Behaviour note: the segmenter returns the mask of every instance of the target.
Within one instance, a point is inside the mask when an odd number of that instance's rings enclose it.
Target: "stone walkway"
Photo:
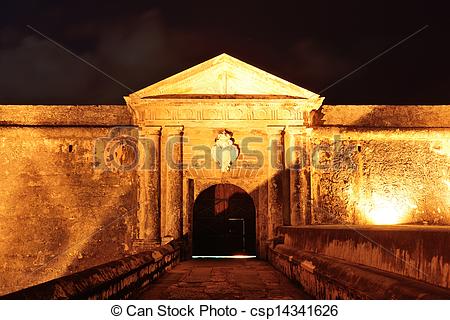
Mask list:
[[[266,262],[255,259],[194,259],[188,261],[184,261],[168,272],[142,292],[137,299],[233,299],[312,299],[283,275]]]

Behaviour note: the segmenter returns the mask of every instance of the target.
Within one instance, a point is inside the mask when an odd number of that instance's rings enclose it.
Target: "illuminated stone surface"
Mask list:
[[[253,259],[195,259],[183,262],[168,272],[148,287],[137,299],[248,299],[312,299],[307,294],[293,284],[282,274],[266,262]]]

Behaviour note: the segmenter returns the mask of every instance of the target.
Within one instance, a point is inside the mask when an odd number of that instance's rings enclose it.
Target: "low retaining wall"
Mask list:
[[[449,258],[448,245],[450,238],[450,228],[428,228],[399,226],[387,227],[313,226],[303,227],[282,227],[278,229],[284,242],[269,250],[269,261],[278,269],[297,282],[310,294],[320,299],[450,299],[450,291],[447,287],[449,276]]]
[[[175,241],[158,248],[131,256],[70,275],[56,279],[31,287],[1,297],[1,299],[125,299],[130,297],[137,291],[145,287],[153,281],[158,278],[167,270],[179,262],[180,258],[180,247]]]
[[[323,226],[283,227],[279,228],[279,232],[284,238],[284,244],[289,247],[337,258],[409,277],[443,287],[450,288],[450,227],[422,226],[341,226]]]

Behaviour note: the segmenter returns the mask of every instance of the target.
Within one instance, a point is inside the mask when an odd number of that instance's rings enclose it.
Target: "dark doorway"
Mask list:
[[[252,198],[243,189],[231,184],[219,184],[210,187],[199,194],[194,204],[193,213],[193,256],[223,256],[252,255],[256,255],[256,216],[255,207]]]

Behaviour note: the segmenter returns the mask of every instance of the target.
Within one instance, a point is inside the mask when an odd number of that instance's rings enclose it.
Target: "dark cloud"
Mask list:
[[[0,53],[0,68],[2,75],[0,78],[0,99],[5,103],[44,103],[48,100],[64,102],[62,101],[68,97],[73,98],[75,93],[88,92],[90,84],[93,80],[92,72],[85,67],[76,62],[73,58],[62,51],[57,49],[49,42],[36,36],[26,36],[17,46],[2,50]]]
[[[0,51],[0,68],[6,76],[0,78],[0,98],[8,103],[72,103],[121,102],[121,96],[130,93],[127,89],[101,74],[89,66],[30,30],[31,34],[26,36],[16,45]],[[72,50],[82,58],[127,86],[138,90],[142,84],[138,80],[147,78],[151,81],[157,81],[157,76],[164,73],[170,63],[173,63],[176,58],[168,46],[171,36],[167,34],[165,27],[158,11],[148,11],[126,22],[126,26],[111,24],[95,26],[87,24],[80,27],[76,33],[69,29],[68,33],[74,34],[78,39],[89,38],[95,32],[96,38],[94,46],[81,50],[67,45],[67,49]],[[47,35],[64,46],[65,42]]]
[[[449,29],[445,14],[435,5],[421,1],[389,2],[285,1],[277,3],[245,1],[236,2],[186,1],[136,1],[131,2],[119,1],[74,2],[38,1],[8,3],[0,14],[0,103],[24,104],[77,103],[123,103],[122,97],[129,91],[25,27],[31,25],[132,89],[139,89],[223,52],[230,54],[313,91],[318,92],[426,24],[430,27],[324,93],[329,103],[450,103],[450,65],[450,44],[446,41]]]

